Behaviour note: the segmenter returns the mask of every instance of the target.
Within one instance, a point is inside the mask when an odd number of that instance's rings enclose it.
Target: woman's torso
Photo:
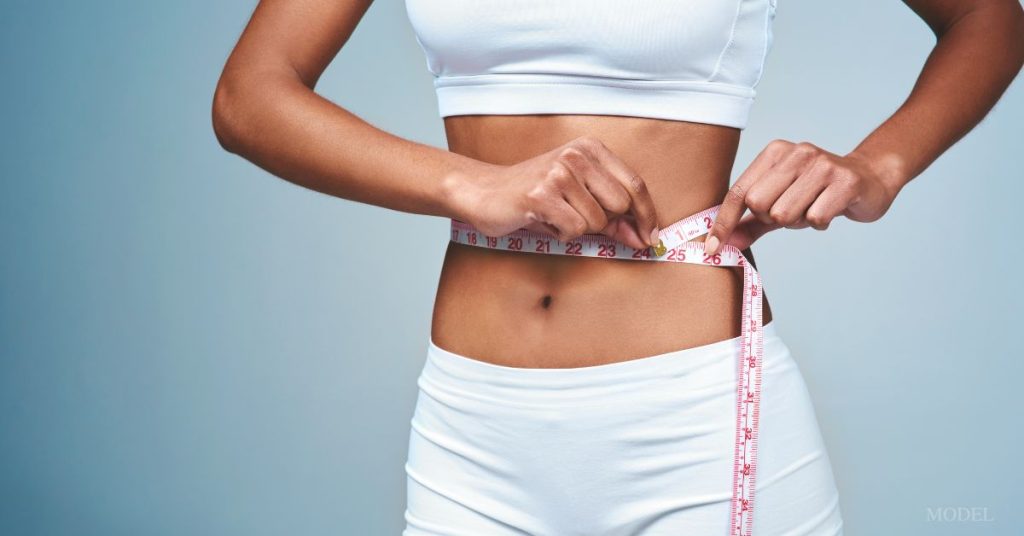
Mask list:
[[[693,347],[740,336],[742,269],[683,264],[497,251],[450,242],[443,264],[433,313],[431,337],[440,348],[487,362],[516,367],[570,367],[603,364]],[[444,118],[449,150],[487,162],[509,165],[535,156],[585,134],[594,135],[644,178],[656,206],[659,228],[722,202],[726,194],[740,135],[737,128],[693,122],[606,115],[463,115]],[[771,321],[771,311],[765,296],[763,322]],[[743,253],[756,264],[748,248]]]

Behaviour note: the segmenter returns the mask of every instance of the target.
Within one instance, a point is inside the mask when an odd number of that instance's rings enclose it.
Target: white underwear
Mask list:
[[[736,361],[740,337],[692,348],[607,364],[574,368],[521,368],[496,365],[450,352],[429,341],[426,361],[418,380],[419,391],[408,444],[406,527],[402,536],[490,536],[513,535],[556,536],[633,536],[728,535],[736,416]],[[831,465],[804,379],[785,342],[777,335],[774,320],[765,325],[758,472],[753,532],[760,536],[843,535],[843,523]]]

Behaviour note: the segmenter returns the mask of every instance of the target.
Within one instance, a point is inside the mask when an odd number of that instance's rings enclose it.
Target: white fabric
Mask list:
[[[402,536],[491,536],[514,535],[553,536],[728,535],[736,414],[736,368],[740,345],[739,337],[702,346],[603,365],[575,368],[519,368],[496,365],[443,350],[430,341],[426,361],[418,380],[419,392],[408,444],[406,528]],[[759,536],[834,536],[843,534],[841,511],[830,462],[803,377],[786,344],[777,334],[774,320],[765,325],[758,467],[753,532]]]
[[[586,114],[619,115],[691,121],[745,128],[771,43],[776,0],[645,0],[637,3],[618,0],[405,0],[408,16],[435,82],[440,116],[475,114]]]

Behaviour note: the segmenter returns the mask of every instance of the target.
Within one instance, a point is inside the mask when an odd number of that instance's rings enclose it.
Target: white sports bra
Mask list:
[[[440,116],[479,114],[592,114],[634,116],[698,122],[744,128],[771,44],[776,0],[476,0],[405,0],[407,13],[434,80]]]

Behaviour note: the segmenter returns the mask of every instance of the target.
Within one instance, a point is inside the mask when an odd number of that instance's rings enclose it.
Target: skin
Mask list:
[[[749,245],[769,231],[785,228],[826,229],[838,215],[860,222],[876,221],[886,213],[901,189],[987,115],[1024,63],[1024,14],[1017,0],[916,0],[904,2],[934,30],[937,40],[914,87],[902,106],[849,153],[841,156],[804,141],[775,140],[765,148],[730,188],[729,181],[741,131],[735,128],[681,121],[602,115],[475,115],[444,118],[448,151],[407,140],[378,129],[313,91],[321,74],[346,41],[370,5],[370,0],[261,0],[227,61],[213,100],[213,128],[223,147],[287,181],[336,197],[401,211],[463,220],[494,237],[524,226],[566,241],[583,233],[602,233],[634,247],[649,246],[652,230],[720,203],[724,204],[705,245],[713,254],[729,243],[755,262]],[[440,347],[476,359],[515,367],[567,367],[603,364],[695,347],[740,335],[741,270],[734,268],[505,252],[448,243],[435,302],[431,338]],[[765,295],[763,320],[771,322],[771,308]]]

